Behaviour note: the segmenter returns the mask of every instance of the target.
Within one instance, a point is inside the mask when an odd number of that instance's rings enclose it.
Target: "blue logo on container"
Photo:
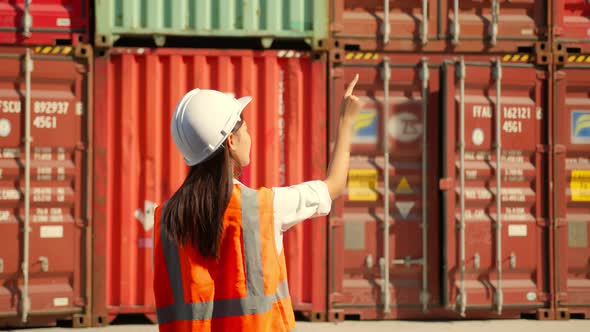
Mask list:
[[[590,144],[590,111],[572,111],[571,139],[573,144]]]
[[[378,128],[377,125],[377,112],[374,110],[362,110],[357,116],[354,123],[353,128],[353,133],[354,133],[352,141],[354,143],[366,144],[371,143],[376,143],[377,141]]]

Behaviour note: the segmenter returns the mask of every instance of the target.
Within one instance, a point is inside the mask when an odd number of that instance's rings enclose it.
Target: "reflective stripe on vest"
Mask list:
[[[224,317],[266,313],[272,309],[272,304],[289,296],[288,284],[286,280],[279,283],[275,294],[264,295],[264,282],[262,268],[262,262],[258,199],[258,192],[241,185],[242,232],[244,245],[245,267],[247,295],[243,298],[222,299],[207,302],[185,303],[183,285],[178,248],[176,244],[170,240],[163,225],[163,212],[160,221],[160,236],[161,246],[164,256],[170,284],[175,303],[164,307],[157,308],[158,324],[165,324],[173,321],[196,320],[206,320]]]

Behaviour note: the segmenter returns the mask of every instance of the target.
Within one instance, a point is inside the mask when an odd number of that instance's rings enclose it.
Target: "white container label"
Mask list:
[[[57,26],[60,27],[70,27],[71,23],[71,22],[70,18],[57,18],[56,23]]]
[[[509,225],[508,228],[508,235],[511,237],[526,237],[527,235],[527,225]]]
[[[43,238],[63,238],[63,226],[41,226],[40,229],[40,237]]]
[[[534,34],[534,30],[532,29],[522,29],[521,31],[521,35],[532,35]]]
[[[54,298],[53,301],[53,305],[56,307],[64,306],[68,306],[69,304],[69,299],[66,297],[61,297],[57,298]]]

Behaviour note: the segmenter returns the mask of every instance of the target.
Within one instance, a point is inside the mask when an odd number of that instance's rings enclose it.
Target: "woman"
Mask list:
[[[302,220],[329,213],[332,201],[344,191],[348,173],[352,124],[363,103],[351,94],[358,79],[358,74],[348,87],[342,102],[339,127],[334,153],[327,177],[324,181],[312,181],[290,187],[254,190],[246,187],[233,178],[249,163],[251,141],[246,123],[241,119],[241,112],[252,98],[246,97],[237,100],[217,91],[196,89],[187,93],[176,107],[171,126],[173,139],[191,170],[181,187],[164,205],[156,210],[154,265],[154,289],[160,331],[292,331],[295,324],[288,288],[285,258],[282,249],[282,233]]]

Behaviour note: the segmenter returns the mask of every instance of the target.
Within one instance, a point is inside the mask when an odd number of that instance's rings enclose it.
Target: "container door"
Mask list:
[[[463,315],[470,315],[469,309],[485,309],[507,314],[516,310],[515,316],[524,311],[544,306],[547,300],[546,287],[546,184],[546,133],[544,123],[547,111],[544,107],[545,85],[545,73],[527,64],[503,64],[499,62],[472,62],[460,60],[455,63],[446,65],[443,94],[444,102],[444,157],[443,178],[440,183],[443,193],[443,214],[445,218],[443,237],[448,242],[443,245],[446,273],[443,277],[444,292],[443,303]]]
[[[563,42],[587,42],[590,37],[590,3],[586,0],[556,0],[555,5],[557,8],[553,11],[555,16],[556,27],[555,32],[558,37],[556,41]]]
[[[332,28],[335,38],[346,44],[357,45],[363,50],[413,50],[426,46],[431,40],[436,39],[437,29],[437,1],[429,0],[404,0],[400,1],[380,0],[338,0],[333,2],[332,9]]]
[[[351,152],[351,162],[347,192],[334,206],[330,219],[329,261],[330,313],[333,319],[342,318],[346,315],[355,315],[363,319],[418,317],[437,301],[437,257],[436,192],[428,189],[434,185],[436,174],[436,149],[431,149],[431,143],[436,141],[437,105],[434,91],[438,91],[438,71],[430,67],[427,59],[416,61],[416,56],[400,56],[389,59],[378,54],[360,53],[344,57],[355,59],[333,67],[331,79],[331,132],[334,139],[337,126],[339,104],[347,84],[357,72],[361,75],[355,93],[367,103],[355,121]]]
[[[446,6],[445,10],[447,14],[442,24],[445,28],[447,38],[456,49],[461,50],[486,51],[490,49],[509,51],[516,51],[517,46],[529,46],[544,35],[546,28],[546,1],[520,0],[446,0]]]
[[[556,259],[558,269],[556,277],[560,295],[559,305],[568,308],[571,313],[584,313],[586,318],[590,317],[590,94],[590,83],[587,78],[590,73],[590,66],[577,61],[590,56],[580,56],[573,57],[570,63],[556,73],[556,108],[555,127],[557,136],[556,164],[555,172],[556,180],[555,192],[559,225],[556,241],[557,254]]]
[[[86,124],[88,92],[87,66],[64,56],[32,56],[28,61],[23,48],[0,49],[3,56],[0,60],[0,184],[0,242],[5,249],[0,254],[0,315],[13,315],[17,323],[22,319],[34,319],[39,314],[62,317],[82,312],[87,302],[86,284],[86,264],[90,254],[86,249],[88,230],[87,200],[88,196],[86,161],[87,153]],[[26,120],[27,100],[30,99],[30,154],[27,154]],[[56,48],[55,55],[72,48]],[[27,191],[29,195],[30,212],[26,210]],[[27,222],[30,232],[22,232]],[[31,180],[26,182],[27,172]],[[21,266],[27,266],[28,273]]]

